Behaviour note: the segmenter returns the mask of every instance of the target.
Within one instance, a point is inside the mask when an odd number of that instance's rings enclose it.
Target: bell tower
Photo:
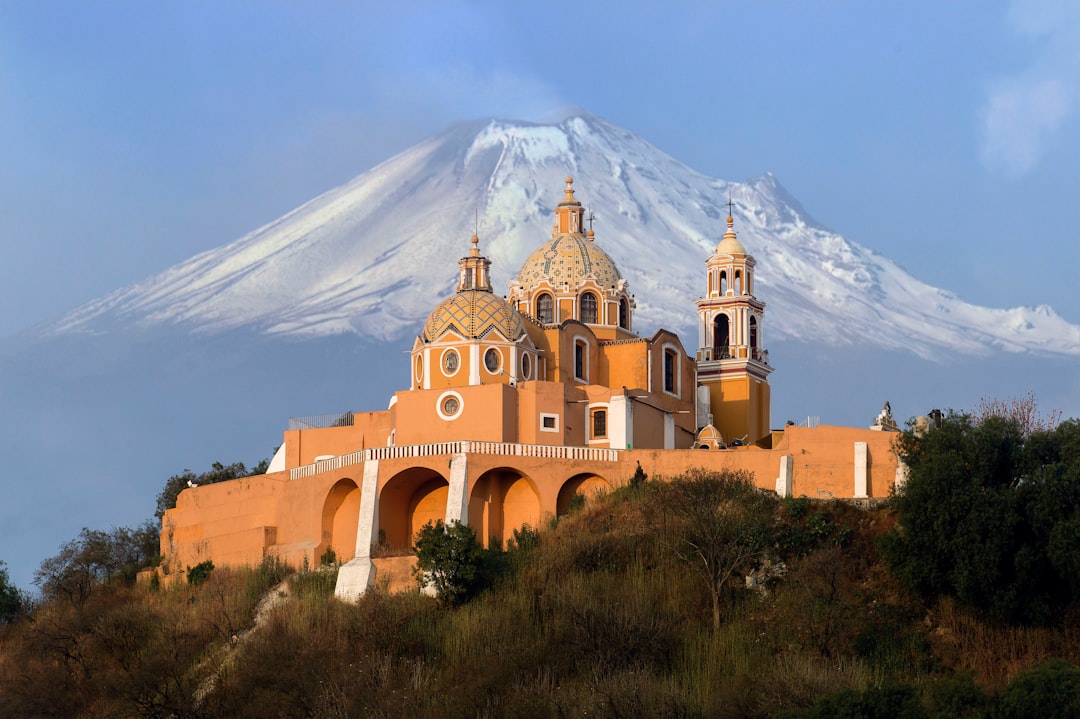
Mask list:
[[[699,347],[697,354],[698,380],[698,418],[712,416],[715,426],[729,445],[740,439],[747,444],[766,438],[770,430],[770,389],[767,378],[772,371],[763,342],[763,321],[765,304],[753,296],[755,259],[748,254],[735,234],[730,201],[726,232],[713,253],[706,261],[706,295],[697,300]]]

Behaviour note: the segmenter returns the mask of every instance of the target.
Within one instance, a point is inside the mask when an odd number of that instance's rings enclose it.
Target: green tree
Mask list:
[[[162,518],[167,510],[175,507],[179,493],[191,486],[201,486],[248,476],[250,473],[242,462],[225,465],[219,462],[214,462],[209,470],[198,475],[186,468],[182,473],[170,477],[157,497],[155,515],[158,519]]]
[[[27,599],[24,593],[11,583],[6,563],[0,559],[0,624],[7,624],[15,621],[24,613],[27,605]]]
[[[414,571],[420,582],[433,587],[440,602],[447,605],[456,606],[468,600],[482,588],[484,551],[471,528],[459,522],[446,525],[440,520],[433,523],[429,522],[422,527],[416,537],[414,552],[417,558],[417,565]]]
[[[1080,421],[1070,420],[1049,429],[1030,429],[1015,418],[989,415],[976,422],[966,415],[949,413],[939,427],[920,434],[910,428],[898,438],[897,450],[909,469],[908,480],[895,496],[899,527],[883,538],[882,551],[897,577],[912,590],[928,598],[949,595],[997,620],[1029,624],[1050,624],[1080,591],[1080,547],[1074,539],[1080,527]]]
[[[773,546],[772,517],[777,497],[758,490],[753,483],[751,474],[745,471],[725,472],[692,472],[658,488],[663,509],[676,520],[668,544],[672,551],[701,581],[708,591],[712,602],[713,628],[719,628],[721,621],[721,602],[725,589],[732,580],[757,568]]]
[[[40,589],[44,599],[65,599],[76,604],[83,604],[97,586],[118,577],[127,584],[133,583],[139,569],[155,565],[158,558],[158,531],[155,523],[148,521],[135,528],[115,528],[109,532],[83,528],[78,537],[61,545],[59,553],[44,560],[34,575],[34,582]]]

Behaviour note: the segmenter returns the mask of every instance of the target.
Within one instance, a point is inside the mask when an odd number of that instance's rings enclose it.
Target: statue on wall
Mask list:
[[[877,427],[890,428],[895,429],[897,426],[893,418],[891,410],[891,406],[889,402],[885,401],[882,409],[875,420],[873,426]]]

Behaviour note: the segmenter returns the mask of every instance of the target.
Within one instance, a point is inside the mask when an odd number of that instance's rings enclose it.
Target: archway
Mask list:
[[[605,493],[611,490],[611,486],[608,481],[596,474],[579,474],[567,480],[560,489],[557,500],[557,515],[562,516],[568,514],[575,497],[582,497],[586,502],[600,494]]]
[[[540,520],[540,507],[539,496],[530,478],[515,469],[504,467],[490,470],[482,475],[473,486],[469,503],[469,523],[485,547],[497,545],[503,548],[513,535],[513,531],[527,524],[534,528],[538,527]]]
[[[429,521],[444,520],[448,495],[448,481],[437,472],[427,468],[417,467],[402,471],[390,478],[383,487],[379,496],[379,542],[391,553],[408,553],[418,530]]]
[[[335,483],[324,500],[321,519],[321,531],[320,542],[315,551],[314,559],[316,564],[326,552],[327,548],[332,548],[338,560],[344,562],[352,559],[355,555],[361,491],[353,480],[346,478]]]
[[[729,347],[730,343],[730,336],[729,318],[726,313],[720,313],[714,318],[713,325],[713,359],[716,360],[727,358],[730,353]]]

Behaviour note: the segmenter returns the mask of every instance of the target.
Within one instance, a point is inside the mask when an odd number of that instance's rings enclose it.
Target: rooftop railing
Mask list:
[[[288,423],[288,430],[295,430],[318,429],[333,427],[351,427],[354,423],[354,416],[352,412],[347,412],[343,413],[338,413],[306,416],[294,417],[289,418]]]
[[[758,347],[751,347],[747,345],[723,345],[725,346],[700,348],[697,352],[697,362],[703,362],[728,359],[752,359],[768,365],[769,355],[768,351]]]
[[[291,481],[374,460],[412,458],[469,453],[490,455],[611,462],[618,461],[619,451],[614,449],[472,441],[457,441],[419,445],[393,446],[365,449],[294,468],[289,471]]]

